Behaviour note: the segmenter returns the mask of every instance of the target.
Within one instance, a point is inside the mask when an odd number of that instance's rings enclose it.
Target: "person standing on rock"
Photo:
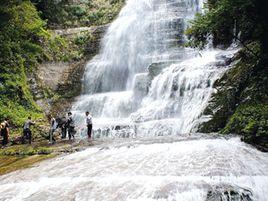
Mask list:
[[[66,116],[63,116],[60,120],[60,122],[58,126],[59,126],[60,129],[61,127],[61,139],[65,139],[67,134],[67,120]]]
[[[49,142],[53,144],[56,142],[56,141],[53,135],[55,131],[57,128],[58,123],[57,122],[55,118],[50,115],[49,117],[50,121],[50,125],[49,138]]]
[[[74,139],[75,130],[75,126],[74,121],[72,115],[72,113],[70,112],[68,112],[68,117],[66,125],[67,125],[67,128],[69,140],[71,140],[72,136]]]
[[[1,129],[0,131],[2,138],[3,136],[2,145],[5,146],[8,144],[9,128],[9,122],[8,118],[4,118],[6,119],[1,123],[0,127]]]
[[[92,135],[92,128],[93,126],[92,121],[92,117],[89,113],[88,111],[84,114],[86,114],[86,118],[87,132],[88,138],[91,139]]]
[[[28,139],[29,140],[29,144],[31,144],[32,137],[32,133],[30,127],[32,126],[30,125],[35,125],[35,122],[31,120],[31,119],[30,115],[24,124],[23,127],[23,134],[22,141],[23,145],[25,143],[25,139]]]

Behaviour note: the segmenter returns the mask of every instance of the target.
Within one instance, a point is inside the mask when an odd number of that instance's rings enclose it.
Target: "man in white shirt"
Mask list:
[[[23,137],[22,141],[24,145],[25,141],[25,139],[28,139],[29,140],[29,144],[31,144],[32,135],[31,128],[30,130],[31,125],[35,125],[35,122],[31,120],[31,119],[30,115],[27,120],[25,122],[23,126]]]
[[[86,118],[87,132],[88,138],[91,139],[92,135],[92,126],[93,128],[92,123],[92,117],[89,113],[88,111],[84,114],[86,114]]]

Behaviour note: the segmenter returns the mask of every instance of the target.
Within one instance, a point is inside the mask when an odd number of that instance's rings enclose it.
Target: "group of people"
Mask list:
[[[50,143],[55,143],[56,141],[54,137],[54,133],[59,127],[61,130],[61,139],[66,139],[67,133],[68,135],[69,140],[74,139],[74,136],[76,132],[75,129],[75,124],[73,119],[72,114],[71,112],[68,112],[67,117],[58,118],[52,117],[52,115],[49,116],[50,124],[49,139]]]
[[[2,138],[2,146],[4,147],[8,144],[9,140],[10,129],[9,126],[9,119],[7,118],[6,117],[2,123],[1,121],[0,128],[0,135]],[[36,123],[30,119],[32,118],[30,117],[28,117],[28,118],[24,124],[23,125],[23,131],[22,140],[21,140],[24,145],[26,139],[30,140],[29,141],[29,144],[31,144],[32,134],[30,127]]]
[[[68,138],[70,141],[73,137],[73,140],[76,132],[75,127],[75,123],[71,112],[68,112],[67,117],[57,118],[51,116],[51,114],[49,118],[50,120],[50,124],[49,139],[50,143],[54,144],[56,141],[54,137],[54,133],[58,127],[61,131],[61,139],[66,139],[68,133]],[[92,133],[92,117],[89,113],[88,111],[84,114],[86,115],[86,119],[85,121],[87,128],[87,134],[89,139],[91,139]]]
[[[51,115],[49,115],[50,124],[49,137],[49,142],[53,144],[56,142],[54,135],[54,133],[59,127],[61,131],[61,139],[66,139],[67,133],[68,135],[69,140],[74,139],[74,137],[76,132],[75,127],[75,123],[71,112],[68,112],[67,116],[62,118],[56,118]],[[36,122],[31,119],[30,115],[23,125],[23,131],[22,140],[23,145],[27,140],[30,145],[32,141],[32,135],[31,126],[36,124]],[[9,130],[9,119],[5,118],[3,122],[0,125],[0,136],[2,136],[2,146],[6,146],[8,144]],[[92,138],[92,128],[93,126],[92,121],[92,117],[89,113],[88,110],[85,114],[85,122],[87,130],[87,135],[89,140],[90,139]]]

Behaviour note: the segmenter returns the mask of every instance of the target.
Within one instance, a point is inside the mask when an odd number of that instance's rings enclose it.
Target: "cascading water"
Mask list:
[[[268,190],[268,158],[267,153],[263,153],[240,141],[238,137],[220,137],[216,135],[194,134],[189,135],[203,118],[201,115],[213,91],[212,85],[226,69],[226,60],[232,56],[235,50],[209,50],[199,54],[195,51],[180,46],[184,41],[183,31],[188,20],[200,9],[201,1],[195,0],[128,0],[117,19],[112,23],[103,40],[100,54],[88,63],[84,77],[85,93],[78,99],[73,108],[77,122],[83,124],[84,112],[89,109],[94,118],[94,138],[108,136],[102,140],[93,140],[94,146],[83,151],[43,162],[36,167],[12,173],[0,177],[0,201],[8,200],[15,201],[25,200],[30,201],[42,200],[111,201],[150,201],[155,200],[172,201],[266,201]]]
[[[212,91],[212,84],[221,74],[223,70],[218,68],[215,63],[222,60],[216,57],[221,51],[209,51],[204,53],[202,57],[192,49],[183,47],[184,39],[183,33],[189,19],[193,18],[194,14],[199,11],[203,1],[191,0],[133,0],[128,1],[116,20],[112,23],[103,40],[100,54],[90,61],[87,65],[84,77],[85,94],[81,96],[73,107],[78,122],[82,122],[85,111],[90,111],[94,118],[95,137],[108,136],[147,136],[176,134],[190,132],[195,125]],[[114,128],[126,128],[123,133],[121,129],[114,130]]]

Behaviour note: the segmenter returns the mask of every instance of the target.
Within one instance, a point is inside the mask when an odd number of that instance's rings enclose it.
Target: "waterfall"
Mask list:
[[[85,90],[73,106],[76,122],[83,126],[84,112],[88,110],[93,116],[94,137],[91,146],[82,151],[70,154],[64,154],[58,157],[41,163],[31,168],[0,176],[0,200],[27,201],[45,200],[54,201],[65,200],[88,201],[176,201],[267,201],[268,183],[268,155],[240,141],[239,137],[201,134],[195,132],[196,126],[207,118],[201,114],[208,102],[213,91],[213,84],[227,69],[226,61],[231,58],[236,50],[207,50],[200,53],[192,49],[182,47],[186,40],[183,34],[188,22],[200,8],[202,1],[194,0],[128,0],[118,17],[111,25],[103,39],[100,53],[87,64],[83,81]]]
[[[195,50],[184,46],[186,40],[184,32],[190,19],[194,17],[195,13],[200,11],[204,2],[196,0],[128,0],[116,20],[111,24],[102,41],[101,49],[98,55],[88,62],[83,79],[84,87],[84,94],[79,97],[73,107],[76,120],[82,124],[85,111],[89,111],[94,119],[94,133],[95,137],[111,136],[115,137],[172,135],[193,132],[200,120],[201,115],[213,91],[212,86],[215,80],[219,78],[226,68],[218,65],[224,63],[226,57],[232,55],[232,51],[208,50],[200,54]]]

